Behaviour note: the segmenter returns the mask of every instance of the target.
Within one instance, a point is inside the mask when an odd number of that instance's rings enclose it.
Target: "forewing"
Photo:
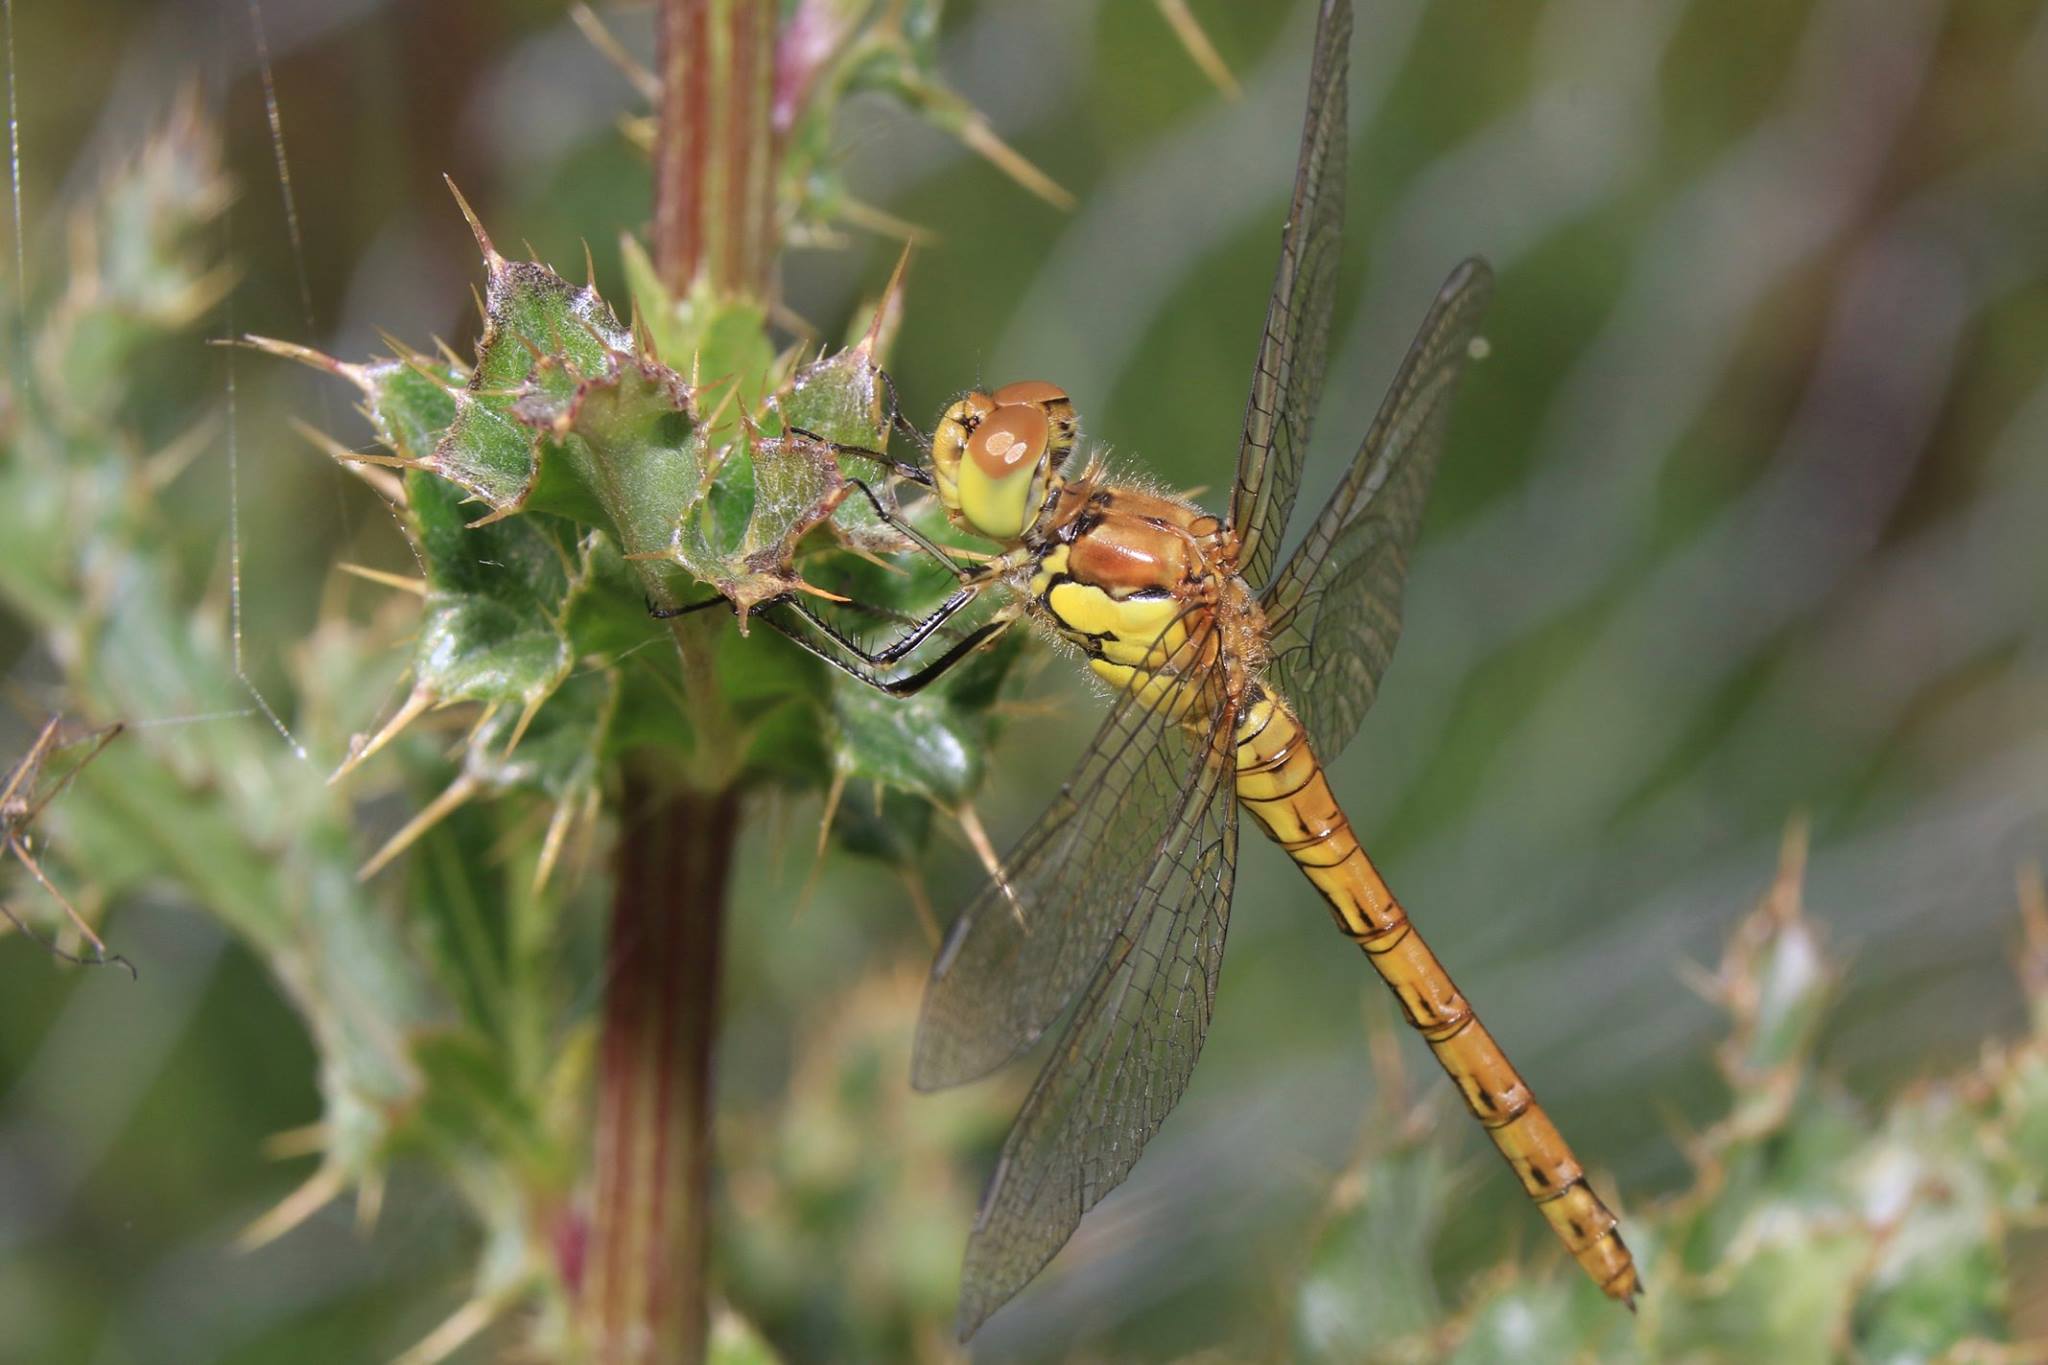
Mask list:
[[[1134,899],[1161,855],[1206,761],[1201,746],[1183,722],[1128,688],[1119,695],[1081,760],[1051,805],[1003,862],[1004,883],[990,883],[955,921],[931,971],[913,1053],[912,1084],[927,1091],[984,1076],[1031,1045],[1087,981],[1132,910]],[[1196,633],[1179,652],[1175,665],[1200,656],[1205,640]],[[1187,666],[1188,686],[1207,687],[1206,676]]]
[[[1342,240],[1347,138],[1347,77],[1351,22],[1350,0],[1325,0],[1320,14],[1294,189],[1247,404],[1230,521],[1240,540],[1239,572],[1250,584],[1266,583],[1294,501],[1327,362],[1327,345],[1336,270]]]
[[[958,1325],[963,1340],[1033,1277],[1068,1240],[1083,1214],[1124,1179],[1187,1086],[1211,1018],[1229,914],[1237,829],[1233,772],[1227,765],[1227,716],[1218,716],[1219,762],[1206,764],[1075,1013],[1063,1038],[1039,1076],[1000,1155],[967,1248]]]
[[[1272,637],[1267,677],[1302,718],[1317,753],[1328,761],[1344,748],[1373,700],[1400,633],[1402,596],[1409,558],[1442,446],[1450,400],[1470,354],[1492,286],[1491,270],[1475,257],[1457,267],[1438,294],[1343,482],[1261,600]]]

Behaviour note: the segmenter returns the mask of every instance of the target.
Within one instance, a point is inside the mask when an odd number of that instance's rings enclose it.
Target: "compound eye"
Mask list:
[[[1063,389],[1049,382],[1040,380],[1028,380],[1009,384],[997,389],[991,397],[996,405],[1028,404],[1035,406],[1048,406],[1069,401],[1069,396]]]
[[[1018,403],[999,406],[977,426],[968,443],[968,452],[981,472],[993,480],[1003,479],[1020,469],[1035,465],[1044,454],[1050,437],[1049,422],[1044,412],[1036,406]]]

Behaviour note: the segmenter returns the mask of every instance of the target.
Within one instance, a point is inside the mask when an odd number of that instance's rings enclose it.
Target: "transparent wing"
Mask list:
[[[1324,0],[1319,20],[1295,184],[1245,416],[1230,522],[1240,541],[1239,572],[1254,585],[1266,583],[1294,501],[1327,362],[1327,340],[1343,223],[1347,133],[1346,83],[1351,25],[1350,0]]]
[[[1450,400],[1470,354],[1492,287],[1491,270],[1475,257],[1461,264],[1443,285],[1343,482],[1262,598],[1272,640],[1266,677],[1297,711],[1319,756],[1332,760],[1350,739],[1373,700],[1400,633],[1402,595],[1410,552],[1440,453]]]
[[[1229,707],[1212,732],[1220,757],[1202,770],[1061,1041],[1039,1076],[1003,1148],[968,1244],[958,1325],[963,1340],[1039,1271],[1068,1240],[1083,1214],[1125,1178],[1186,1087],[1210,1023],[1227,928],[1236,850],[1235,776],[1227,764]]]
[[[1034,1043],[1095,970],[1133,908],[1136,896],[1165,850],[1207,759],[1185,722],[1128,688],[1119,697],[1056,799],[1003,862],[1005,885],[989,884],[955,921],[932,967],[914,1045],[912,1081],[921,1090],[968,1082],[996,1068]],[[1183,673],[1183,686],[1206,689],[1213,663],[1195,666],[1210,649],[1207,615],[1181,617],[1177,624],[1199,619],[1205,628],[1191,633],[1169,664]]]

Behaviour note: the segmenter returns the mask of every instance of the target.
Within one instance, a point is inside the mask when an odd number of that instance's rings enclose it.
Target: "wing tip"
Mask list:
[[[920,1093],[931,1093],[948,1088],[958,1082],[949,1077],[936,1063],[926,1045],[923,1028],[919,1028],[913,1042],[909,1079],[912,1089]]]
[[[963,1346],[969,1343],[979,1330],[1002,1304],[988,1302],[985,1294],[969,1292],[963,1288],[963,1294],[955,1316],[954,1328],[957,1341]]]
[[[1453,270],[1439,294],[1449,296],[1471,287],[1491,288],[1496,278],[1496,274],[1488,258],[1476,253],[1465,257]]]
[[[955,1319],[955,1329],[960,1343],[966,1344],[993,1315],[1010,1303],[1045,1267],[1063,1244],[1064,1240],[1040,1257],[1028,1273],[1018,1275],[1013,1268],[1007,1272],[997,1268],[993,1274],[987,1263],[977,1265],[978,1253],[985,1252],[984,1229],[993,1202],[1001,1186],[1008,1163],[1002,1162],[990,1177],[963,1260],[961,1296]]]

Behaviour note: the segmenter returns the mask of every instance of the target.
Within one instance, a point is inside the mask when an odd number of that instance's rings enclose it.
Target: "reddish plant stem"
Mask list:
[[[656,67],[661,89],[654,163],[653,261],[663,281],[675,292],[681,292],[695,279],[703,264],[712,129],[711,98],[713,63],[709,62],[712,0],[659,0],[656,31]]]
[[[653,260],[670,292],[678,297],[703,280],[724,297],[764,299],[771,285],[775,250],[775,145],[771,127],[777,7],[772,0],[659,0],[656,62],[662,85],[655,156]]]
[[[736,790],[706,795],[665,789],[642,778],[627,781],[608,948],[596,1139],[597,1175],[583,1303],[593,1356],[604,1365],[662,1365],[703,1360],[708,1326],[714,1052],[726,891],[739,812]]]
[[[623,793],[599,1065],[594,1194],[579,1301],[591,1356],[602,1365],[699,1365],[708,1342],[714,1102],[713,1070],[727,885],[739,814],[737,764],[708,662],[706,634],[717,621],[677,622],[683,690],[702,745],[693,788],[629,770]],[[777,0],[658,0],[656,65],[662,84],[654,159],[653,261],[671,298],[707,285],[723,298],[767,298],[776,253],[771,113]]]
[[[683,686],[705,750],[694,790],[629,769],[622,798],[599,1065],[594,1194],[579,1301],[591,1356],[602,1365],[699,1365],[708,1340],[714,1109],[713,1070],[727,885],[739,814],[736,763],[720,756],[722,704],[707,669],[703,632],[677,631]],[[654,161],[653,261],[672,298],[706,285],[723,297],[766,298],[776,252],[770,119],[777,0],[658,0],[656,66],[662,83]]]
[[[725,204],[721,219],[725,240],[718,283],[725,292],[759,298],[768,288],[775,243],[773,215],[773,146],[769,122],[772,103],[775,9],[756,0],[730,0],[722,16],[727,57],[725,79],[729,84],[724,131]]]

